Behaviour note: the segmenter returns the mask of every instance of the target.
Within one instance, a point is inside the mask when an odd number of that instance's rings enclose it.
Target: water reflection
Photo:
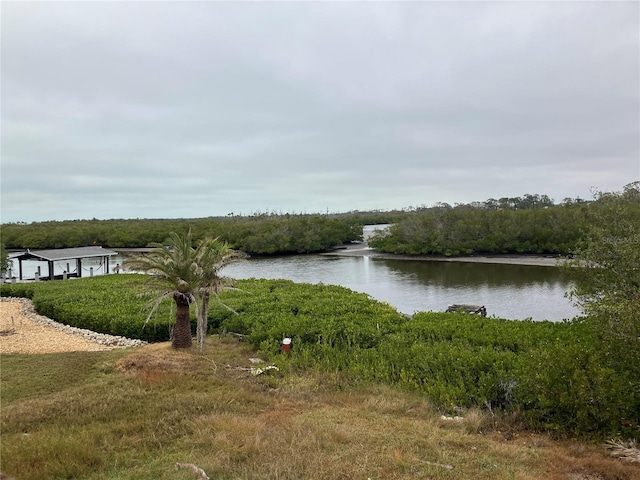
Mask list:
[[[460,286],[474,286],[488,284],[497,286],[504,285],[512,287],[528,286],[534,283],[558,283],[566,287],[571,284],[562,278],[560,271],[550,267],[531,266],[504,264],[487,264],[456,262],[428,262],[393,260],[376,260],[385,262],[386,266],[403,274],[409,273],[415,275],[423,284],[432,283],[441,284],[453,287]]]
[[[455,303],[484,304],[487,308],[488,314],[506,318],[558,321],[576,316],[580,313],[565,297],[565,292],[572,286],[556,268],[513,265],[391,260],[366,257],[334,257],[315,255],[289,257],[257,258],[231,266],[223,273],[235,278],[284,278],[299,282],[335,284],[366,293],[379,300],[388,302],[404,313],[429,310],[444,311],[448,305]]]

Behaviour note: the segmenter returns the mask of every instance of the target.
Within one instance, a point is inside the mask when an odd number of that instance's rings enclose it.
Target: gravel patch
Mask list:
[[[0,353],[6,354],[13,353],[48,353],[78,351],[97,351],[140,346],[148,343],[140,340],[98,333],[88,330],[65,325],[38,314],[34,309],[33,304],[28,298],[2,297],[0,301]]]

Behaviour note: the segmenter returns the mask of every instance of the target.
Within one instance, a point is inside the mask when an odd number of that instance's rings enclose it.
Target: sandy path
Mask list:
[[[122,345],[106,345],[102,342],[88,338],[80,333],[71,333],[42,322],[52,321],[38,315],[32,309],[29,301],[0,301],[0,354],[23,353],[31,354],[38,353],[48,353],[78,351],[91,351],[108,350],[124,346]],[[61,327],[70,330],[69,327]]]

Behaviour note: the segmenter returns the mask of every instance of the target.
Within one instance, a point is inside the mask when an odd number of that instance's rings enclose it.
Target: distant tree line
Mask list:
[[[600,217],[607,215],[607,206],[604,201],[607,195],[601,195],[593,201],[566,198],[559,204],[555,204],[545,195],[525,195],[524,197],[495,199],[463,205],[459,204],[453,207],[447,204],[440,204],[428,209],[417,209],[388,229],[369,240],[369,245],[381,251],[400,254],[423,255],[518,254],[569,254],[573,252],[596,218],[595,212],[600,212]],[[635,184],[629,184],[624,191],[635,191]],[[631,203],[626,208],[637,209],[639,205]],[[608,196],[618,196],[613,193]]]
[[[583,234],[586,227],[585,205],[562,205],[538,209],[491,209],[462,206],[415,214],[399,222],[386,231],[369,240],[369,245],[381,251],[404,254],[443,255],[496,254],[554,254],[569,253]]]
[[[261,213],[190,219],[127,219],[55,221],[26,223],[10,223],[2,225],[2,241],[7,249],[31,248],[38,249],[99,245],[107,247],[145,247],[153,243],[165,243],[171,232],[185,233],[191,229],[195,242],[208,236],[228,242],[232,248],[256,255],[290,254],[320,252],[349,242],[362,240],[362,225],[392,223],[392,228],[368,242],[371,246],[381,251],[404,254],[447,255],[527,253],[536,254],[570,254],[590,223],[587,211],[598,207],[598,202],[566,198],[557,205],[546,195],[528,194],[521,197],[507,197],[451,206],[445,203],[388,211],[351,212],[340,214],[299,214]]]
[[[394,221],[397,217],[389,213],[352,213],[339,215],[316,215],[264,214],[245,216],[216,217],[193,219],[139,219],[85,220],[34,222],[29,224],[11,223],[2,225],[2,241],[7,249],[18,249],[23,248],[42,249],[97,245],[108,247],[145,247],[155,243],[166,243],[171,232],[185,233],[191,230],[195,241],[206,237],[217,238],[230,244],[232,248],[254,254],[270,255],[319,252],[352,241],[362,239],[362,226],[366,223],[384,223]]]

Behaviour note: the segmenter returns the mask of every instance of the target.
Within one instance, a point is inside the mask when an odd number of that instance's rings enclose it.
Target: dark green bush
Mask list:
[[[174,323],[168,302],[162,305],[157,313],[147,322],[148,311],[144,309],[151,297],[144,294],[143,283],[146,277],[139,275],[111,275],[62,281],[62,280],[34,283],[6,284],[2,285],[2,295],[31,298],[37,312],[61,323],[102,333],[118,335],[150,341],[164,341],[169,339],[170,329]]]
[[[596,343],[584,338],[573,342],[559,341],[531,351],[522,359],[520,379],[516,394],[528,424],[535,428],[557,433],[576,432],[587,434],[638,436],[640,419],[640,392],[638,379],[607,363]],[[586,336],[589,332],[581,332]]]
[[[34,292],[33,284],[27,283],[5,283],[0,285],[0,297],[12,297],[29,298],[29,299],[33,298]]]

